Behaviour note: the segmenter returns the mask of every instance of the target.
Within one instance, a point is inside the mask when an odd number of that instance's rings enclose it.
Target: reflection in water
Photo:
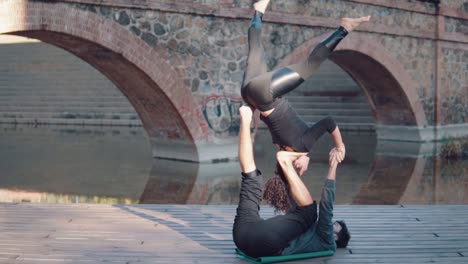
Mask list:
[[[191,163],[167,160],[154,159],[151,174],[144,191],[140,199],[140,203],[166,203],[189,204],[233,204],[237,203],[240,186],[240,175],[238,162],[220,163]]]
[[[191,163],[168,160],[152,159],[148,141],[142,128],[64,127],[20,127],[2,126],[0,141],[0,202],[105,203],[159,203],[192,204],[237,204],[240,185],[240,168],[237,162],[221,163]],[[449,161],[432,157],[434,146],[399,142],[377,142],[374,134],[366,132],[348,132],[342,134],[348,150],[346,160],[339,166],[337,182],[337,204],[468,204],[468,161]],[[330,137],[324,136],[315,146],[308,172],[302,177],[315,198],[319,197],[322,185],[328,169],[328,153],[332,145]],[[254,148],[257,167],[262,170],[265,180],[273,175],[275,152],[268,130],[260,130],[256,136]]]
[[[0,191],[0,202],[22,201],[41,202],[63,202],[134,203],[138,201],[139,197],[145,186],[151,166],[151,152],[146,140],[144,132],[141,128],[133,128],[73,127],[69,126],[61,127],[48,126],[40,127],[22,127],[2,126],[0,141]]]
[[[149,180],[140,200],[141,203],[165,203],[198,204],[237,204],[240,186],[240,168],[237,162],[204,164],[196,164],[163,160],[154,160]],[[365,143],[360,143],[355,139],[364,135],[357,133],[345,133],[343,137],[348,143],[347,149],[355,150],[348,154],[346,163],[342,167],[343,174],[340,178],[338,203],[348,203],[366,180],[369,168],[372,162],[375,145],[375,134],[363,134],[370,139]],[[310,188],[312,195],[320,196],[321,188],[328,170],[328,153],[332,145],[330,137],[323,137],[316,145],[316,149],[311,158],[312,162],[307,173],[303,176],[306,185]],[[262,130],[257,133],[254,146],[256,166],[263,172],[265,180],[274,175],[276,148],[272,145],[269,131]]]
[[[352,202],[355,204],[468,204],[468,195],[466,195],[468,188],[468,160],[458,160],[456,161],[444,159],[434,155],[440,148],[439,144],[428,143],[420,144],[409,142],[379,142],[376,151],[372,167],[369,173],[368,181],[356,195]]]
[[[468,159],[456,161],[437,158],[428,158],[426,161],[426,165],[422,173],[414,174],[407,186],[405,191],[400,200],[400,204],[468,204]]]
[[[414,174],[420,174],[424,166],[425,160],[421,158],[401,157],[394,156],[376,155],[367,181],[362,187],[353,200],[352,204],[399,204],[400,199],[406,189],[408,183]]]

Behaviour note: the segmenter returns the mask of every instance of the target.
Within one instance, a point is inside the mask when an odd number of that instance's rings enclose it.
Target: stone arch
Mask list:
[[[396,127],[423,127],[427,125],[427,120],[422,105],[418,96],[415,83],[405,71],[402,65],[386,51],[384,47],[375,42],[370,36],[364,33],[357,32],[353,32],[339,44],[337,48],[330,57],[330,59],[350,74],[351,77],[357,82],[364,92],[367,98],[375,118],[377,126]],[[296,63],[307,57],[309,53],[326,35],[322,35],[311,39],[304,43],[284,58],[278,66],[280,67]],[[414,130],[417,134],[412,138],[418,141],[421,139],[418,129]],[[377,135],[379,138],[379,128]]]
[[[150,47],[142,40],[115,22],[93,13],[77,9],[63,3],[51,3],[28,1],[3,1],[0,5],[0,34],[10,34],[34,38],[64,49],[82,59],[94,67],[113,82],[120,91],[126,96],[137,112],[150,139],[155,156],[195,161],[199,160],[197,145],[207,142],[208,130],[200,110],[193,101],[190,89],[186,87],[176,70],[164,60],[159,51]],[[168,151],[175,145],[184,151]]]

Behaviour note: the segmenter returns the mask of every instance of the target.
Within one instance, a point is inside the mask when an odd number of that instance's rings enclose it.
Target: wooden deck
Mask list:
[[[5,204],[0,204],[0,263],[126,263],[245,263],[235,257],[231,233],[235,206],[163,205],[95,205],[73,204]],[[353,206],[336,206],[335,213],[336,219],[346,219],[352,235],[348,249],[337,250],[335,256],[303,261],[293,261],[295,263],[468,263],[468,205],[428,206]],[[265,207],[261,209],[264,217],[268,217],[273,214],[271,209]]]

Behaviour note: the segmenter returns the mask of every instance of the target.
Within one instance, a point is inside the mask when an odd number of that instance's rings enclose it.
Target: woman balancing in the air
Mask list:
[[[270,0],[261,0],[254,3],[255,12],[248,30],[248,40],[249,50],[247,64],[241,90],[241,94],[246,103],[260,111],[260,119],[264,121],[269,129],[274,143],[282,150],[298,152],[310,152],[314,143],[326,132],[330,133],[334,142],[335,146],[330,153],[330,157],[340,162],[345,158],[345,147],[339,129],[331,117],[324,118],[310,127],[300,118],[296,112],[282,96],[296,88],[303,82],[314,74],[335,48],[345,36],[363,22],[369,21],[370,17],[350,18],[343,18],[338,28],[313,49],[306,60],[300,63],[284,67],[273,71],[267,72],[264,50],[261,41],[261,33],[262,17]],[[293,163],[300,176],[307,170],[309,160],[308,155],[302,155]]]

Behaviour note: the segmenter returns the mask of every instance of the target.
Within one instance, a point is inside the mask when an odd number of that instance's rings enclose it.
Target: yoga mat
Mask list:
[[[263,257],[255,258],[248,256],[238,249],[236,247],[236,252],[239,258],[249,262],[256,263],[271,263],[287,261],[303,259],[330,256],[334,254],[334,251],[330,250],[326,251],[322,251],[306,253],[295,254],[291,255],[273,256],[267,256]]]

